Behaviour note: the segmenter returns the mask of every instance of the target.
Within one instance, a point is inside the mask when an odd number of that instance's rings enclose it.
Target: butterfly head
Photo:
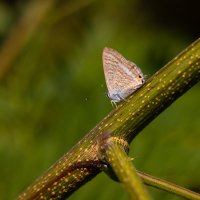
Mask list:
[[[135,81],[136,81],[138,85],[141,85],[145,83],[145,78],[140,68],[138,67],[133,63],[132,62],[133,68],[133,73],[135,77]]]

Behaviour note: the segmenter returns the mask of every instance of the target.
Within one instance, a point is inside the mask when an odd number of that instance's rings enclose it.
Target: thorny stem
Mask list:
[[[200,39],[198,39],[179,55],[150,78],[147,82],[116,109],[109,114],[93,129],[81,140],[66,154],[58,161],[43,175],[37,180],[20,195],[18,199],[38,199],[47,198],[62,199],[69,196],[76,190],[86,182],[91,179],[101,171],[102,160],[99,154],[99,141],[102,136],[106,134],[122,139],[130,143],[134,137],[156,117],[179,97],[200,80]]]

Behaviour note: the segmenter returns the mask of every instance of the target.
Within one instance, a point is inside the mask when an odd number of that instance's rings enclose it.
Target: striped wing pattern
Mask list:
[[[120,101],[124,99],[132,93],[144,83],[144,77],[140,69],[132,62],[127,60],[119,53],[115,50],[111,48],[104,48],[102,57],[103,61],[103,65],[106,82],[108,90],[108,95],[111,99],[112,101],[116,102]]]

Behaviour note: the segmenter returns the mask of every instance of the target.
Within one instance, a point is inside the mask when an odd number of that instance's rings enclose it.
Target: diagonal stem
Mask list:
[[[107,134],[124,140],[130,143],[134,137],[156,117],[184,93],[187,91],[200,80],[200,39],[198,39],[179,55],[150,78],[145,85],[139,89],[115,110],[109,114],[93,129],[45,173],[38,179],[19,196],[19,199],[50,198],[58,197],[61,199],[72,194],[75,191],[81,186],[100,172],[98,165],[101,165],[101,159],[99,153],[99,148],[102,146],[98,144],[101,137]]]
[[[24,12],[18,23],[14,25],[8,37],[5,41],[3,45],[0,50],[0,80],[1,80],[5,77],[6,73],[10,70],[11,66],[20,53],[20,52],[29,40],[33,34],[41,24],[45,18],[48,12],[50,11],[54,4],[55,0],[42,0],[44,1],[36,0],[32,0],[28,2]]]
[[[168,192],[173,193],[179,196],[192,200],[200,200],[200,194],[197,193],[182,187],[164,180],[161,179],[150,175],[143,172],[137,171],[138,175],[140,176],[144,183],[150,186],[152,186],[163,190]]]

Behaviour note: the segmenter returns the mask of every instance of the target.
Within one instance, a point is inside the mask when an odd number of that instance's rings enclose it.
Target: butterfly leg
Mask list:
[[[116,102],[113,100],[111,100],[111,104],[114,108],[115,105],[116,109],[118,107]]]

